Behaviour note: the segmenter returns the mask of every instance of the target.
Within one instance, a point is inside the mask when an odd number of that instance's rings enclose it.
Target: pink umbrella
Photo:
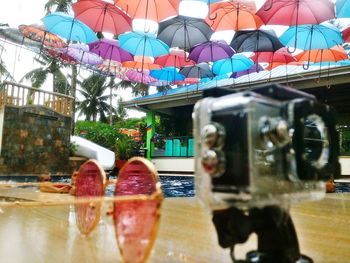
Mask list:
[[[134,70],[129,70],[126,74],[126,75],[130,81],[137,82],[141,82],[147,84],[154,82],[157,82],[158,80],[148,75],[149,71],[145,70],[146,71],[141,72]]]
[[[120,62],[108,60],[104,60],[102,64],[96,65],[96,68],[101,71],[105,73],[113,75],[118,78],[121,79],[125,79],[127,80],[126,74],[128,70],[127,68],[123,67],[122,66]]]
[[[59,49],[62,50],[60,51],[72,57],[78,61],[83,64],[95,65],[103,63],[103,59],[99,56],[93,53],[89,52],[89,50],[88,46],[79,44],[71,44],[66,48]]]

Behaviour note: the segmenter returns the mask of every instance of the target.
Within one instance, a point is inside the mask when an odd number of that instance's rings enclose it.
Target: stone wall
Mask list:
[[[69,160],[69,150],[70,136],[71,118],[64,116],[44,107],[27,105],[26,107],[18,107],[6,106],[1,110],[0,129],[0,137],[2,133],[1,147],[0,170],[0,175],[35,175],[49,172],[52,174],[62,175],[70,173]]]

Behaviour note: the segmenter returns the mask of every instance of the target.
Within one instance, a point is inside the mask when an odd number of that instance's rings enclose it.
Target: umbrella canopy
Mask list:
[[[173,84],[178,85],[187,85],[199,83],[199,79],[197,78],[186,78],[183,80],[173,82]]]
[[[126,73],[128,70],[128,69],[121,66],[123,65],[119,62],[118,61],[104,60],[102,64],[96,65],[96,68],[101,71],[105,73],[113,75],[118,78],[121,79],[127,79],[126,74]]]
[[[296,61],[295,57],[294,57],[288,52],[287,48],[282,48],[274,52],[257,52],[250,58],[256,63],[265,63],[263,62],[270,63],[275,63],[273,62],[287,64],[291,62]]]
[[[126,0],[115,0],[115,4],[121,8],[133,18],[140,19],[152,20],[158,22],[159,22],[169,17],[178,15],[178,9],[180,0],[132,0],[134,1]]]
[[[133,56],[128,52],[119,47],[119,40],[109,39],[102,39],[95,42],[89,44],[89,46],[90,52],[94,53],[100,56],[104,59],[112,60],[120,62],[128,61],[132,61],[133,60]]]
[[[67,45],[63,39],[56,35],[46,31],[44,27],[37,25],[20,25],[18,28],[22,35],[30,39],[41,43],[46,46],[56,48],[62,48],[66,46]]]
[[[187,59],[186,55],[187,55],[183,50],[179,50],[174,49],[170,50],[170,54],[168,55],[157,57],[154,62],[164,67],[173,67],[178,68],[191,65],[194,65],[195,63],[194,61]]]
[[[336,3],[336,17],[339,18],[349,18],[350,16],[350,1],[346,0],[337,0]]]
[[[257,10],[256,8],[256,4],[254,0],[231,0],[227,2],[214,3],[210,5],[211,12],[213,12],[218,9],[223,8],[229,11],[234,10],[238,10],[236,9],[247,11],[253,14],[255,14]]]
[[[172,67],[165,67],[165,68],[157,70],[151,70],[150,76],[151,76],[159,80],[165,81],[168,82],[181,81],[185,79],[185,76],[177,72],[176,68]]]
[[[213,33],[213,32],[207,23],[202,19],[183,16],[177,16],[173,18],[160,23],[158,33],[158,38],[164,42],[171,47],[177,47],[181,48],[188,49],[200,43],[208,41]]]
[[[335,18],[334,5],[330,0],[288,0],[290,1],[282,0],[267,0],[257,13],[258,16],[262,19],[265,24],[276,25],[285,25],[289,26],[293,25],[312,24],[318,24],[327,20],[333,19]]]
[[[303,25],[290,27],[280,38],[281,42],[286,46],[298,48],[303,50],[322,49],[327,49],[332,47],[343,43],[343,39],[340,31],[336,27],[329,25],[324,24],[322,25]]]
[[[161,68],[161,66],[156,64],[144,62],[132,61],[122,62],[123,67],[129,68],[130,69],[141,70],[143,72],[144,70],[148,70],[159,69]]]
[[[109,32],[118,35],[128,31],[132,31],[131,18],[128,16],[121,10],[114,5],[101,0],[86,0],[82,1],[79,1],[71,5],[74,12],[76,18],[83,22],[96,32]]]
[[[350,27],[348,27],[342,31],[343,38],[344,42],[350,43]]]
[[[75,65],[78,64],[78,61],[74,59],[74,58],[67,54],[62,52],[61,51],[57,49],[58,50],[50,49],[43,49],[43,53],[49,57],[56,59],[65,64]]]
[[[301,53],[296,56],[297,61],[318,62],[335,62],[348,59],[348,56],[345,50],[342,46],[335,46],[335,47],[328,49],[311,50],[305,51]]]
[[[237,72],[251,68],[254,64],[252,60],[241,54],[236,54],[231,57],[232,58],[224,59],[220,60],[213,63],[213,72],[217,75],[223,75],[228,73]]]
[[[222,59],[232,57],[235,53],[235,51],[224,41],[208,41],[203,43],[202,43],[195,46],[191,49],[190,53],[189,58],[197,62],[197,63],[206,62],[213,62]]]
[[[148,84],[152,82],[156,82],[158,80],[147,74],[150,72],[148,71],[144,71],[140,72],[136,70],[129,70],[126,74],[127,77],[130,81],[135,82],[143,83]]]
[[[245,30],[243,31],[238,31],[235,35],[230,44],[231,47],[237,52],[273,52],[283,47],[282,43],[280,42],[273,30]]]
[[[139,32],[132,32],[119,35],[120,47],[134,55],[148,56],[155,57],[167,54],[169,53],[169,47],[162,41],[156,38],[156,36],[152,34],[148,34]]]
[[[79,44],[70,44],[68,47],[60,49],[61,52],[66,54],[72,57],[81,63],[85,64],[94,65],[101,64],[104,60],[99,56],[93,53],[89,52],[89,50],[88,46]]]
[[[235,5],[224,5],[224,2],[221,7],[211,11],[210,16],[205,20],[211,27],[214,31],[231,30],[237,31],[244,29],[256,29],[262,27],[263,23],[259,16],[256,15],[247,10],[245,5],[241,8],[239,4]]]
[[[264,68],[260,65],[258,63],[257,67],[256,65],[254,65],[248,69],[246,70],[241,71],[232,73],[233,74],[229,77],[232,78],[238,78],[243,76],[246,75],[254,73],[257,73],[264,70]]]
[[[207,78],[213,78],[214,76],[208,64],[206,63],[199,63],[199,64],[192,66],[188,66],[181,68],[182,69],[178,72],[183,75],[187,78],[197,78],[197,79],[209,77]]]
[[[86,43],[90,43],[98,40],[94,32],[86,25],[73,17],[61,12],[55,12],[45,16],[42,20],[45,26],[49,32],[56,34],[70,41],[76,41]]]
[[[41,44],[36,41],[34,41],[30,39],[24,37],[19,30],[14,28],[10,28],[6,27],[7,28],[0,28],[0,38],[15,43],[15,44],[24,45],[31,48],[40,49],[41,45]]]

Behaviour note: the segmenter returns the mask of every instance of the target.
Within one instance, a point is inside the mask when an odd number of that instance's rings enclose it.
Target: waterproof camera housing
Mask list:
[[[208,91],[204,96],[195,106],[193,114],[194,125],[195,149],[195,164],[196,192],[200,199],[212,209],[217,210],[233,207],[243,208],[262,207],[270,205],[282,205],[307,199],[321,199],[325,194],[325,181],[338,176],[340,172],[340,166],[338,160],[339,146],[334,113],[328,106],[318,103],[314,96],[294,89],[277,85],[272,85],[251,91],[229,94],[233,92],[222,89]]]

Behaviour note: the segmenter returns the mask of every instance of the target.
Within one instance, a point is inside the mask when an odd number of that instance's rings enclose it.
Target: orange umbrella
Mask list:
[[[342,46],[335,46],[335,47],[328,49],[320,49],[304,51],[296,56],[297,61],[315,62],[336,62],[342,60],[348,59],[348,56],[345,50]]]
[[[142,72],[145,70],[149,70],[160,69],[161,67],[161,66],[156,64],[144,62],[134,61],[128,61],[121,64],[123,65],[121,66],[126,67],[131,69],[135,69],[139,71],[139,69],[141,73]]]
[[[39,42],[46,46],[50,47],[59,48],[63,48],[67,45],[64,40],[63,40],[58,36],[45,30],[45,28],[41,26],[37,25],[22,25],[18,26],[19,30],[23,36],[35,41]]]
[[[118,6],[131,16],[132,18],[141,19],[153,20],[154,21],[159,22],[169,17],[178,15],[178,9],[180,0],[131,0],[133,1],[127,0],[114,0],[116,5]]]
[[[232,0],[232,1],[220,3],[215,3],[210,5],[210,9],[212,13],[213,12],[217,10],[217,9],[224,8],[227,10],[236,10],[238,9],[247,11],[253,14],[255,14],[257,11],[256,4],[254,0]]]
[[[289,63],[276,62],[269,63],[269,65],[264,69],[266,70],[270,70],[270,71],[275,68],[279,66],[289,66],[287,65],[292,66],[300,66],[304,64],[303,62],[294,61]]]
[[[263,24],[262,20],[256,15],[251,12],[249,8],[244,5],[237,3],[235,4],[230,2],[224,3],[217,3],[218,6],[211,10],[210,15],[206,20],[206,21],[211,27],[214,31],[231,30],[237,31],[244,29],[256,29],[262,26]]]

